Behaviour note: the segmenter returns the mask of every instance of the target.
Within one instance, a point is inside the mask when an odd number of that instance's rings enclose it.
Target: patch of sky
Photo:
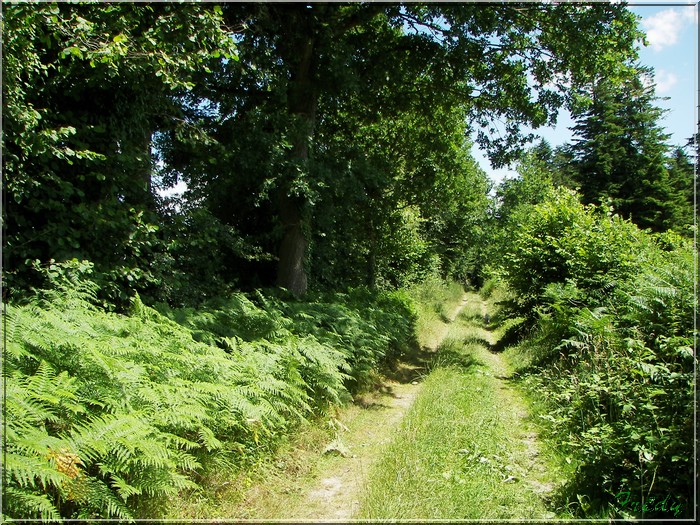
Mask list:
[[[648,45],[639,47],[640,64],[654,68],[653,80],[658,98],[656,105],[666,111],[660,123],[669,135],[668,143],[673,146],[684,146],[698,129],[698,15],[700,8],[697,2],[667,4],[656,2],[648,4],[636,3],[628,8],[640,17],[640,27],[645,31]],[[523,133],[531,132],[538,138],[545,139],[553,147],[568,143],[574,138],[570,128],[575,124],[567,110],[560,110],[555,124],[537,129],[523,127]],[[475,145],[472,150],[475,159],[497,185],[505,178],[516,176],[515,165],[500,169],[493,169],[485,154]]]

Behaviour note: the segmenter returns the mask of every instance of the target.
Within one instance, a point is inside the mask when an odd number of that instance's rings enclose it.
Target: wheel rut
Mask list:
[[[283,489],[266,487],[259,485],[251,487],[242,503],[239,518],[323,521],[347,520],[352,518],[358,507],[369,469],[382,454],[385,447],[392,439],[404,416],[421,390],[421,379],[426,370],[419,365],[408,363],[399,363],[394,376],[401,380],[384,379],[376,391],[356,397],[352,405],[337,411],[336,418],[330,421],[335,437],[323,450],[307,455],[306,461],[316,464],[290,484],[286,484]],[[452,311],[432,342],[422,351],[427,355],[434,353],[448,333],[450,324],[468,303],[467,294]]]

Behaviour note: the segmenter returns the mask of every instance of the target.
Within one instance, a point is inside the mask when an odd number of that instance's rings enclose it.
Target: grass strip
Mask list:
[[[436,360],[439,364],[426,378],[420,393],[392,443],[370,473],[369,482],[357,517],[361,519],[551,519],[557,516],[545,505],[545,498],[557,481],[557,471],[541,454],[523,400],[503,375],[508,369],[487,349],[488,335],[472,308],[466,308],[451,328],[449,336],[441,346]]]

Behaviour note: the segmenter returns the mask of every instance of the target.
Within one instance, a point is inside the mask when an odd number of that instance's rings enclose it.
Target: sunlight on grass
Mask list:
[[[435,280],[430,280],[414,286],[410,290],[411,297],[415,300],[418,317],[416,329],[419,344],[421,348],[435,348],[444,334],[445,329],[455,310],[459,305],[464,295],[464,291],[461,285],[455,282],[447,283]]]
[[[512,367],[488,350],[491,334],[484,328],[480,300],[469,293],[470,302],[452,325],[448,336],[441,346],[419,396],[404,420],[400,430],[382,458],[371,472],[363,503],[357,517],[361,519],[552,519],[558,515],[545,505],[546,497],[559,481],[558,459],[541,451],[533,424],[528,420],[526,406],[518,392],[507,383]]]

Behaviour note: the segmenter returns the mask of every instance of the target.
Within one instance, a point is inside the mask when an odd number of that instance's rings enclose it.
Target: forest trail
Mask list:
[[[345,427],[343,435],[339,436],[339,443],[347,447],[330,468],[319,476],[319,482],[308,494],[301,506],[302,513],[297,517],[314,520],[342,520],[352,518],[359,508],[361,494],[370,468],[383,453],[385,445],[390,442],[398,426],[418,395],[422,385],[420,378],[426,372],[421,365],[405,363],[399,363],[396,377],[401,377],[401,381],[390,381],[382,387],[382,395],[378,401],[374,395],[368,399],[356,398],[355,403],[360,404],[367,413],[361,425],[356,430],[351,422]],[[432,353],[436,352],[441,342],[448,334],[450,325],[466,305],[468,301],[465,296],[440,329],[435,340],[423,350]]]
[[[546,503],[562,479],[562,472],[542,447],[531,419],[528,403],[512,381],[512,368],[504,354],[493,351],[499,332],[490,322],[487,303],[475,293],[467,293],[424,347],[421,358],[399,364],[392,379],[384,379],[381,386],[372,393],[356,397],[353,404],[338,410],[328,429],[317,429],[307,438],[302,434],[280,458],[277,464],[240,493],[236,501],[228,501],[221,510],[227,518],[308,521],[346,521],[352,519],[551,519],[556,517]]]
[[[531,412],[522,394],[511,385],[512,377],[512,367],[506,360],[502,352],[494,352],[482,346],[478,353],[481,358],[485,360],[493,377],[497,382],[497,386],[501,402],[505,406],[510,406],[514,408],[515,420],[512,427],[519,436],[513,436],[521,441],[523,455],[519,467],[520,478],[538,496],[545,499],[555,490],[555,484],[550,480],[543,480],[551,466],[542,461],[541,456],[542,452],[537,433],[532,429],[533,425],[529,423]],[[491,348],[498,342],[493,333],[489,328],[490,323],[486,321],[487,307],[486,301],[480,298],[480,308],[487,332],[486,341]]]
[[[477,294],[469,294],[458,319],[450,325],[438,355],[438,364],[426,379],[420,395],[406,417],[393,442],[371,472],[358,513],[352,516],[361,519],[554,519],[556,515],[547,504],[562,477],[562,471],[539,440],[527,401],[512,381],[512,368],[504,354],[492,350],[497,341],[498,331],[489,323],[487,305]]]
[[[421,390],[423,377],[427,374],[426,365],[449,332],[450,325],[468,303],[467,294],[447,317],[416,359],[398,363],[391,379],[384,378],[380,387],[373,393],[356,396],[353,404],[339,410],[331,423],[335,437],[323,450],[306,450],[302,447],[292,451],[281,469],[272,473],[263,483],[256,483],[246,492],[233,517],[241,519],[274,519],[322,521],[351,519],[359,508],[361,495],[370,469],[383,454],[388,444],[392,442],[402,420]]]

